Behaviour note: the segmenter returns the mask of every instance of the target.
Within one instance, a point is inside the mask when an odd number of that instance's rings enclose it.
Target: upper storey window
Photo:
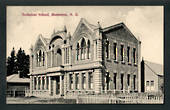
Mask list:
[[[87,47],[87,59],[91,58],[90,57],[90,40],[88,40]]]
[[[45,66],[45,53],[43,51],[39,50],[36,55],[36,61],[37,67],[44,66]]]
[[[137,64],[136,63],[136,48],[133,48],[133,63]]]
[[[86,43],[84,38],[83,37],[81,44],[81,59],[84,60],[85,59],[86,51]]]
[[[76,56],[76,60],[79,60],[79,43],[77,43],[76,53],[77,55]]]
[[[88,40],[86,41],[83,37],[81,41],[82,42],[77,43],[76,48],[76,59],[77,61],[80,60],[90,59],[91,57],[91,55],[90,46],[91,48],[90,44],[90,40]]]
[[[120,51],[121,57],[121,61],[124,61],[124,45],[121,45]]]
[[[114,60],[117,60],[117,43],[114,43],[113,46],[113,48]]]
[[[128,45],[127,50],[127,61],[130,62],[130,47]]]
[[[106,50],[105,55],[106,53],[106,58],[109,58],[109,41],[106,41],[106,47],[105,52]]]

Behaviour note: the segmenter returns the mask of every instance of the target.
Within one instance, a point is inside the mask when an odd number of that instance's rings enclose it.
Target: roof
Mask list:
[[[156,63],[144,60],[146,61],[144,61],[145,63],[145,69],[147,67],[148,68],[154,73],[160,76],[163,76],[163,65]]]
[[[19,74],[13,74],[9,76],[7,76],[7,79],[6,79],[8,83],[30,83],[30,79],[28,78],[21,78],[20,79]]]

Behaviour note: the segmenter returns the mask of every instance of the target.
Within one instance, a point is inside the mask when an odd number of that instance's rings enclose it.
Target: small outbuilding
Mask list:
[[[13,74],[9,76],[7,76],[7,80],[6,78],[7,82],[7,91],[6,92],[7,96],[14,97],[21,96],[25,96],[25,93],[27,89],[28,91],[30,84],[30,79],[28,78],[22,78],[21,79],[20,74]]]

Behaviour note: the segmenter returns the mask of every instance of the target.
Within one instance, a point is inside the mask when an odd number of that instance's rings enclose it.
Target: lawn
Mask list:
[[[76,100],[75,99],[71,99],[57,98],[45,98],[31,97],[15,97],[17,98],[11,97],[7,97],[6,103],[9,104],[76,104]]]

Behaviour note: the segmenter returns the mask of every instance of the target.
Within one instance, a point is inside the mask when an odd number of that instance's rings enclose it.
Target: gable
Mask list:
[[[42,39],[42,35],[39,35],[39,36],[36,42],[34,47],[34,51],[39,50],[37,49],[43,48],[43,50],[46,50],[46,44],[43,38]]]
[[[126,26],[124,23],[120,23],[109,27],[104,28],[102,31],[104,34],[104,35],[112,37],[118,39],[122,39],[126,41],[131,41],[137,43],[138,41],[138,40],[131,32]]]
[[[73,36],[72,43],[78,40],[79,39],[81,39],[79,37],[83,34],[89,37],[89,39],[95,39],[92,37],[94,33],[94,31],[97,27],[95,25],[89,24],[86,20],[82,18],[79,23],[74,33],[73,32]]]

